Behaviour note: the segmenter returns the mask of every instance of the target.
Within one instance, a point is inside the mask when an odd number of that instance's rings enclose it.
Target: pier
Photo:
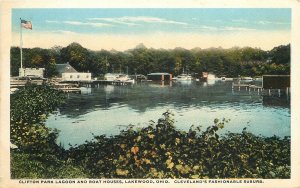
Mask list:
[[[57,83],[53,85],[55,89],[60,90],[67,93],[73,92],[74,93],[81,93],[81,89],[79,88],[78,84],[73,84],[61,83]]]
[[[89,81],[62,81],[59,83],[72,84],[78,84],[79,87],[89,87],[87,88],[92,87],[90,88],[99,87],[101,85],[131,85],[135,83],[135,81],[133,80],[120,81],[116,80],[112,81],[108,80],[93,80]]]
[[[80,88],[80,87],[91,88],[100,87],[100,85],[130,85],[134,83],[135,82],[131,80],[127,81],[117,81],[99,80],[93,80],[89,81],[64,81],[53,83],[53,86],[57,89],[67,93],[80,93],[82,92]]]
[[[135,81],[133,80],[120,81],[118,80],[111,81],[107,80],[96,80],[84,81],[86,80],[78,81],[65,81],[54,79],[50,80],[42,79],[32,79],[25,77],[24,78],[20,77],[14,77],[16,78],[11,78],[10,85],[11,91],[13,91],[17,88],[24,87],[27,83],[31,83],[35,84],[40,85],[44,83],[49,83],[54,86],[54,88],[58,89],[68,93],[72,92],[79,93],[81,92],[80,86],[81,87],[91,88],[100,87],[100,85],[121,85],[119,86],[131,85],[135,83]]]
[[[10,81],[10,86],[11,88],[24,87],[25,84],[27,83],[31,83],[35,84],[40,85],[46,82],[46,79],[40,79],[32,77],[33,78],[29,77],[12,77]]]
[[[232,83],[232,90],[233,94],[236,90],[239,92],[246,91],[250,94],[264,95],[273,96],[279,96],[279,97],[285,94],[288,98],[290,95],[290,89],[291,88],[287,87],[284,89],[274,89],[276,88],[269,89],[271,88],[267,89],[263,88],[263,86],[259,86],[255,85],[247,84]]]
[[[238,88],[239,91],[244,88],[246,91],[251,91],[253,89],[254,91],[259,90],[257,91],[261,91],[264,89],[262,88],[264,87],[255,85],[247,84],[241,84],[237,83],[239,84],[232,83],[232,89],[235,90],[233,89]]]

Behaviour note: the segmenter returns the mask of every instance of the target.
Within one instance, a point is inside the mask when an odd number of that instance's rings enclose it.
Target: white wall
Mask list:
[[[79,73],[62,73],[62,80],[65,81],[90,81],[91,79],[91,73],[83,73],[77,72]]]
[[[44,77],[44,73],[45,69],[43,68],[19,68],[19,75],[20,77],[25,76],[31,76]]]

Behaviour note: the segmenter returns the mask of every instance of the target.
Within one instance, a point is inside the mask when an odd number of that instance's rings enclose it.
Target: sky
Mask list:
[[[176,47],[191,49],[196,47],[201,48],[219,47],[226,48],[247,46],[269,50],[276,46],[290,43],[291,23],[291,10],[287,8],[283,9],[270,8],[266,9],[250,8],[182,8],[178,9],[168,8],[133,8],[135,9],[121,8],[81,9],[12,9],[12,46],[20,46],[20,18],[32,22],[33,30],[22,29],[23,47],[33,47],[50,48],[56,45],[64,47],[73,42],[78,42],[84,47],[92,50],[111,49],[122,51],[133,48],[142,42],[147,48],[157,48],[172,49]]]

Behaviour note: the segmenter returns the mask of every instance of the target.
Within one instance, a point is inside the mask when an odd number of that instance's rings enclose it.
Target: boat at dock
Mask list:
[[[124,74],[120,74],[116,79],[116,81],[127,81],[132,80],[129,76]]]
[[[119,76],[119,74],[109,73],[108,73],[104,75],[104,80],[111,81],[115,81]]]
[[[251,77],[241,77],[240,80],[244,80],[251,81],[254,79]]]
[[[176,79],[178,81],[191,81],[192,80],[192,76],[188,74],[181,74],[177,76]]]
[[[127,82],[134,83],[134,79],[132,79],[126,74],[122,74],[118,73],[120,74],[112,73],[106,73],[104,77],[106,81],[112,81]]]
[[[225,76],[220,76],[222,77],[218,78],[218,80],[225,81],[233,81],[234,78],[230,78]]]
[[[184,70],[184,67],[183,70],[182,74],[178,75],[175,79],[175,80],[180,81],[191,81],[192,80],[192,76],[190,74],[186,74]]]

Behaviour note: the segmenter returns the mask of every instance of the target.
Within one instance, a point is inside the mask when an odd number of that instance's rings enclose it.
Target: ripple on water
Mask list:
[[[242,95],[238,95],[232,92],[230,83],[217,83],[205,88],[205,86],[193,84],[184,86],[175,84],[171,87],[166,88],[162,87],[154,87],[147,85],[136,85],[132,87],[112,86],[107,89],[106,87],[92,88],[89,95],[70,94],[65,104],[57,113],[52,115],[46,120],[46,126],[60,130],[59,141],[63,143],[79,144],[85,141],[93,138],[92,134],[104,134],[111,135],[118,134],[126,125],[133,124],[142,127],[148,125],[150,120],[157,121],[167,109],[171,110],[175,115],[176,125],[178,129],[187,130],[193,125],[202,125],[204,130],[208,126],[212,125],[215,118],[224,119],[232,119],[221,132],[226,134],[226,131],[237,132],[241,132],[246,125],[252,133],[268,136],[276,135],[281,136],[286,136],[290,135],[290,114],[289,101],[284,101],[284,99],[272,98],[267,98],[267,102],[263,96],[252,96],[246,93]]]

